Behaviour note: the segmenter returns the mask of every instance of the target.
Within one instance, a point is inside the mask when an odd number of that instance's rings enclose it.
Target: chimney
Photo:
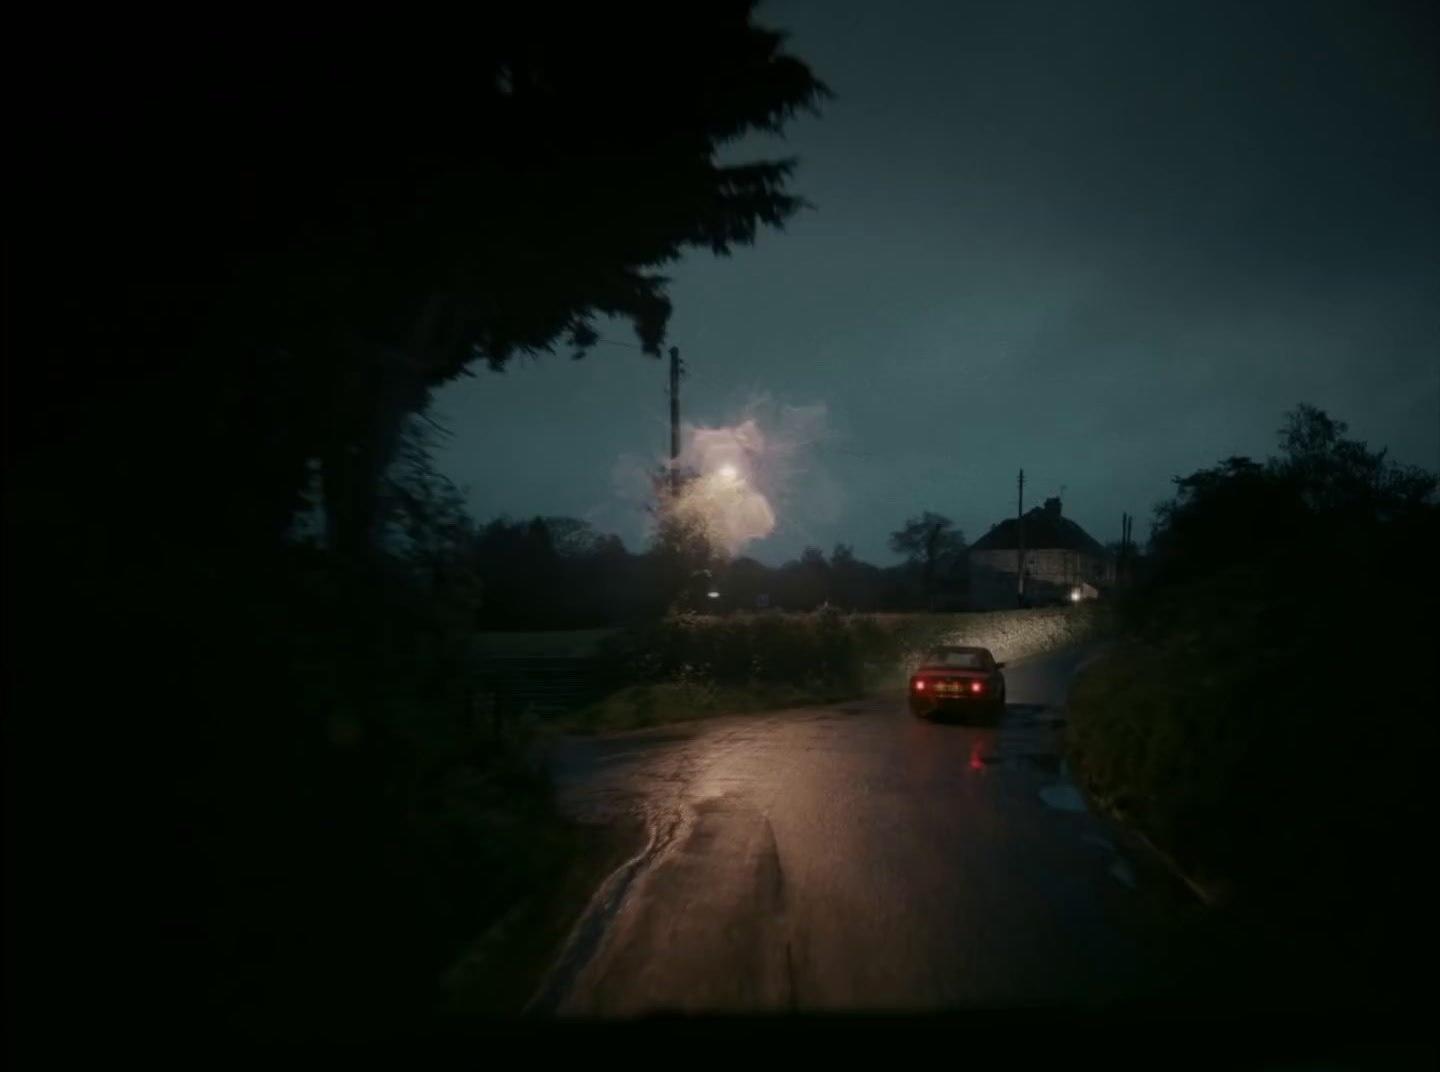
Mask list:
[[[1048,515],[1057,518],[1061,516],[1061,500],[1057,497],[1050,497],[1045,500],[1043,506],[1044,512]]]

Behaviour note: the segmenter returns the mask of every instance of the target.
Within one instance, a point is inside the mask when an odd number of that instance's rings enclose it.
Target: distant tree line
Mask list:
[[[849,544],[837,543],[828,554],[813,545],[780,566],[769,566],[748,555],[726,560],[703,547],[703,536],[659,529],[647,549],[633,553],[614,535],[602,534],[585,521],[569,517],[499,518],[475,526],[467,538],[463,560],[480,588],[476,625],[488,629],[541,629],[602,627],[656,617],[676,608],[715,613],[769,608],[805,612],[827,606],[858,612],[958,609],[964,605],[966,586],[963,537],[946,518],[928,512],[900,529],[891,544],[907,556],[900,564],[882,566],[860,560]]]

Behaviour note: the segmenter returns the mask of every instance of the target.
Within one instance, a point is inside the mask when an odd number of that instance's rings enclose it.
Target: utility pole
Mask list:
[[[1120,548],[1116,558],[1115,569],[1115,578],[1117,585],[1123,583],[1123,575],[1128,529],[1128,513],[1122,512],[1122,534],[1120,542]]]
[[[1133,572],[1134,558],[1133,515],[1126,514],[1125,543],[1125,558],[1127,582],[1128,584]]]
[[[1066,555],[1066,580],[1067,586],[1073,587],[1075,581],[1078,575],[1078,571],[1075,564],[1075,553],[1072,551]],[[1067,489],[1067,485],[1061,484],[1058,491],[1057,498],[1063,505],[1063,498]]]
[[[679,387],[681,375],[681,364],[678,347],[672,346],[669,351],[669,385],[670,429],[670,488],[672,499],[679,497],[679,469],[680,441],[679,418]]]
[[[1023,468],[1019,470],[1017,504],[1018,547],[1017,554],[1017,605],[1023,607],[1025,600],[1025,553],[1023,496],[1024,482]]]
[[[1122,513],[1122,535],[1120,555],[1117,564],[1117,582],[1123,583],[1127,572],[1130,547],[1131,517],[1128,513]]]

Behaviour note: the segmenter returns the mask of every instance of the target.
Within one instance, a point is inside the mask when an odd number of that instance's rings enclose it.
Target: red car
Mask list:
[[[918,717],[929,717],[938,713],[973,713],[998,717],[1004,710],[1006,689],[1002,662],[996,662],[989,650],[981,647],[946,646],[930,650],[910,677],[908,693],[910,711]]]

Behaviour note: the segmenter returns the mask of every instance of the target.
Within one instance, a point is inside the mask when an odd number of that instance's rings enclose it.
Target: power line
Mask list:
[[[593,342],[603,344],[625,348],[646,352],[643,346],[638,344],[622,342],[597,336]],[[658,357],[660,355],[650,355]]]
[[[678,497],[680,484],[679,462],[680,446],[679,388],[682,372],[682,364],[677,347],[672,346],[669,351],[669,412],[670,434],[670,485],[672,497]]]
[[[418,411],[414,414],[426,423],[438,433],[447,438],[453,438],[454,434],[452,430],[438,422],[423,411]]]

